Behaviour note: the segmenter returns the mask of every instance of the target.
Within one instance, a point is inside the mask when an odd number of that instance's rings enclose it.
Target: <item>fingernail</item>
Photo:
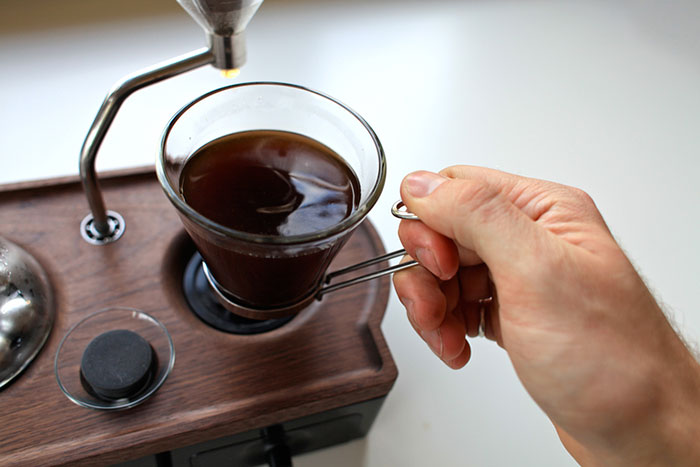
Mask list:
[[[423,248],[419,248],[415,250],[415,254],[419,263],[431,272],[438,277],[442,278],[442,272],[438,265],[435,257],[431,250]]]
[[[420,171],[408,175],[404,181],[406,191],[412,196],[420,198],[430,195],[436,188],[447,180],[446,178],[434,173],[425,171]]]
[[[439,328],[431,331],[420,331],[420,334],[423,339],[429,346],[435,355],[441,358],[443,353],[443,344],[440,330]]]

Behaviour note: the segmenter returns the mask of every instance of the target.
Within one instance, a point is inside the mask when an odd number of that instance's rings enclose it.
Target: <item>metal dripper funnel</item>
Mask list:
[[[225,70],[239,68],[246,62],[245,29],[249,22],[261,4],[263,0],[176,0],[188,13],[207,33],[210,49],[215,59],[213,65],[218,68]]]

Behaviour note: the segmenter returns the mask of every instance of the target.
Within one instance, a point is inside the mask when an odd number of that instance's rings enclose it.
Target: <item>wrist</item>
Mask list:
[[[678,337],[676,336],[678,343],[678,349],[675,360],[669,363],[667,375],[668,381],[668,389],[663,399],[662,412],[659,416],[660,422],[660,429],[665,435],[665,447],[667,451],[669,461],[674,465],[700,465],[700,445],[698,441],[700,437],[700,365]]]
[[[700,465],[700,396],[700,365],[667,323],[669,334],[662,349],[658,352],[653,364],[647,366],[645,387],[640,387],[640,393],[645,393],[644,402],[637,404],[635,414],[627,413],[624,421],[614,430],[594,436],[590,443],[583,443],[585,456],[581,460],[583,465],[659,465],[692,466]],[[591,459],[595,462],[584,462]],[[611,414],[611,419],[617,414]]]

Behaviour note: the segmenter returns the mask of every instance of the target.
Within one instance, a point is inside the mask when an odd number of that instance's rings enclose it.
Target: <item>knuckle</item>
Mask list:
[[[567,187],[568,199],[566,203],[571,212],[578,213],[581,219],[586,219],[597,224],[604,225],[604,222],[596,205],[594,200],[588,193],[581,189]]]
[[[569,192],[570,196],[578,203],[585,206],[590,207],[596,206],[591,196],[585,191],[579,188],[574,187],[570,187]]]
[[[433,329],[438,327],[443,320],[444,316],[444,309],[439,304],[431,303],[425,306],[417,307],[414,318],[421,329]]]
[[[439,171],[438,173],[443,176],[450,178],[458,178],[463,174],[466,169],[465,165],[454,165],[445,168]]]

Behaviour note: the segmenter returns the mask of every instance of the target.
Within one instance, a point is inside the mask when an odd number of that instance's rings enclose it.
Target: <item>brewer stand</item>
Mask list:
[[[78,178],[58,179],[0,187],[0,224],[6,237],[26,248],[44,268],[55,293],[56,321],[44,348],[24,373],[2,391],[0,402],[0,465],[106,465],[144,457],[147,466],[158,465],[155,459],[171,459],[173,466],[259,465],[265,462],[265,438],[260,430],[279,434],[281,428],[292,456],[366,435],[398,373],[380,328],[391,288],[386,276],[327,294],[277,328],[249,334],[218,331],[194,314],[183,291],[185,271],[196,252],[150,167],[101,177],[105,199],[129,220],[129,231],[119,241],[97,247],[80,239],[75,228],[84,213],[84,196]],[[171,336],[176,358],[170,375],[151,397],[129,410],[108,411],[87,409],[71,402],[60,392],[54,372],[54,358],[62,339],[73,326],[103,309],[127,307],[139,310],[161,322]],[[340,269],[384,253],[380,239],[369,222],[359,225],[330,267]],[[369,267],[379,270],[384,263]]]

